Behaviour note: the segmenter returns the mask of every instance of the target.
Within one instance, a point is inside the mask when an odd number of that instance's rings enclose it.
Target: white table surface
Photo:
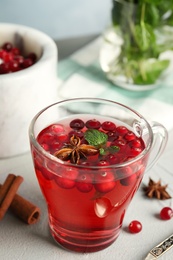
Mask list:
[[[20,156],[8,159],[0,159],[0,182],[2,184],[8,173],[13,173],[24,177],[24,182],[20,187],[18,193],[41,208],[41,218],[38,223],[30,226],[24,223],[9,212],[7,212],[4,218],[0,223],[0,260],[54,260],[58,259],[69,260],[103,260],[107,259],[112,260],[144,260],[149,250],[173,233],[173,219],[166,221],[161,220],[158,216],[158,214],[163,206],[173,206],[172,199],[164,201],[155,200],[150,200],[144,196],[142,185],[147,184],[150,176],[156,181],[161,178],[164,183],[169,183],[168,190],[173,197],[173,131],[170,132],[168,145],[162,156],[152,170],[145,174],[143,181],[129,208],[125,217],[121,234],[114,244],[102,251],[95,253],[80,254],[63,250],[55,243],[50,234],[47,222],[47,216],[46,205],[38,185],[34,171],[31,158],[30,153]],[[137,234],[131,234],[126,230],[130,220],[138,219],[143,225],[143,230]],[[162,260],[172,260],[173,249],[167,252],[167,253],[158,259]]]

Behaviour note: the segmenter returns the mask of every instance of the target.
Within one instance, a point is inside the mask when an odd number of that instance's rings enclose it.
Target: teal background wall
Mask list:
[[[82,36],[99,33],[103,31],[109,22],[110,12],[112,0],[0,0],[0,22],[18,23],[38,29],[46,33],[56,40],[65,38]]]

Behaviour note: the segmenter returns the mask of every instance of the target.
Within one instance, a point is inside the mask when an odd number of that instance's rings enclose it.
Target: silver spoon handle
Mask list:
[[[151,249],[149,253],[145,259],[145,260],[156,259],[162,255],[167,251],[173,246],[173,235],[170,236],[163,241],[152,249]]]

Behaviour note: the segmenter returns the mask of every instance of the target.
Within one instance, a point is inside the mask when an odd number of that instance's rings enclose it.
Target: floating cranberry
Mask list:
[[[117,173],[119,176],[123,176],[123,177],[120,181],[120,183],[124,186],[128,186],[132,184],[136,181],[136,174],[134,173],[133,172],[131,168],[132,167],[127,167],[123,168],[117,171]]]
[[[49,126],[48,130],[52,132],[53,134],[57,134],[64,133],[64,127],[60,124],[53,124]]]
[[[48,144],[52,142],[54,139],[54,135],[53,135],[50,133],[44,133],[43,135],[39,135],[38,139],[40,144],[44,144],[42,143],[47,144]]]
[[[128,227],[129,231],[132,233],[138,233],[142,230],[142,226],[141,222],[137,221],[139,220],[134,220],[132,221],[131,221]]]
[[[118,139],[118,135],[116,131],[111,131],[107,133],[108,139],[108,141],[113,141],[117,139]]]
[[[119,126],[116,128],[116,132],[117,131],[119,135],[124,136],[127,132],[128,134],[128,129],[124,126]]]
[[[85,125],[87,125],[85,126],[89,129],[98,129],[101,127],[101,123],[97,120],[95,119],[90,119],[92,120],[88,120]]]
[[[100,160],[97,165],[98,166],[106,166],[110,165],[108,161],[104,160]]]
[[[103,130],[107,131],[111,131],[115,130],[116,126],[113,122],[109,121],[106,121],[101,124],[103,125],[101,125]]]
[[[128,141],[131,141],[135,139],[136,138],[135,134],[131,131],[129,131],[129,132],[125,134],[124,139]]]
[[[114,189],[114,188],[116,184],[115,180],[114,175],[112,172],[108,171],[105,170],[105,171],[100,172],[96,174],[95,179],[95,185],[94,185],[96,190],[102,193],[106,193],[109,192]]]
[[[118,158],[117,154],[108,154],[106,157],[107,162],[111,165],[113,165],[119,163],[119,156]]]
[[[138,155],[142,152],[142,148],[138,147],[132,147],[130,150],[130,156],[132,157],[136,157]]]
[[[73,130],[69,132],[69,137],[72,137],[74,135],[80,138],[82,138],[84,135],[85,134],[81,131],[77,130]]]
[[[75,119],[70,122],[70,126],[72,129],[76,129],[79,130],[83,128],[84,126],[84,122],[80,119]]]
[[[142,145],[140,140],[139,139],[135,139],[131,141],[130,140],[129,145],[130,147],[137,148],[141,147],[141,145]]]
[[[70,189],[75,187],[77,175],[78,175],[78,171],[74,169],[68,168],[70,169],[63,169],[63,173],[62,176],[58,176],[58,174],[55,178],[55,181],[61,188]]]
[[[90,173],[86,173],[84,174],[80,174],[76,183],[76,188],[80,191],[85,193],[90,192],[93,188],[92,179],[92,175],[88,174]]]
[[[162,208],[162,210],[160,212],[160,218],[163,220],[168,220],[172,218],[173,216],[173,212],[172,208],[168,207],[166,207]]]

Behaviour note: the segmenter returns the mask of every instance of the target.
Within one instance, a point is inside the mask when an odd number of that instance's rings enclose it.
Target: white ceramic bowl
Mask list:
[[[41,109],[53,102],[57,101],[57,59],[58,61],[57,47],[54,41],[47,35],[35,29],[20,25],[1,23],[0,26],[0,46],[6,42],[10,42],[15,45],[22,46],[24,53],[35,52],[38,58],[38,61],[30,67],[17,72],[15,72],[8,74],[1,74],[0,77],[0,158],[8,157],[18,155],[29,151],[28,127],[33,116]]]

